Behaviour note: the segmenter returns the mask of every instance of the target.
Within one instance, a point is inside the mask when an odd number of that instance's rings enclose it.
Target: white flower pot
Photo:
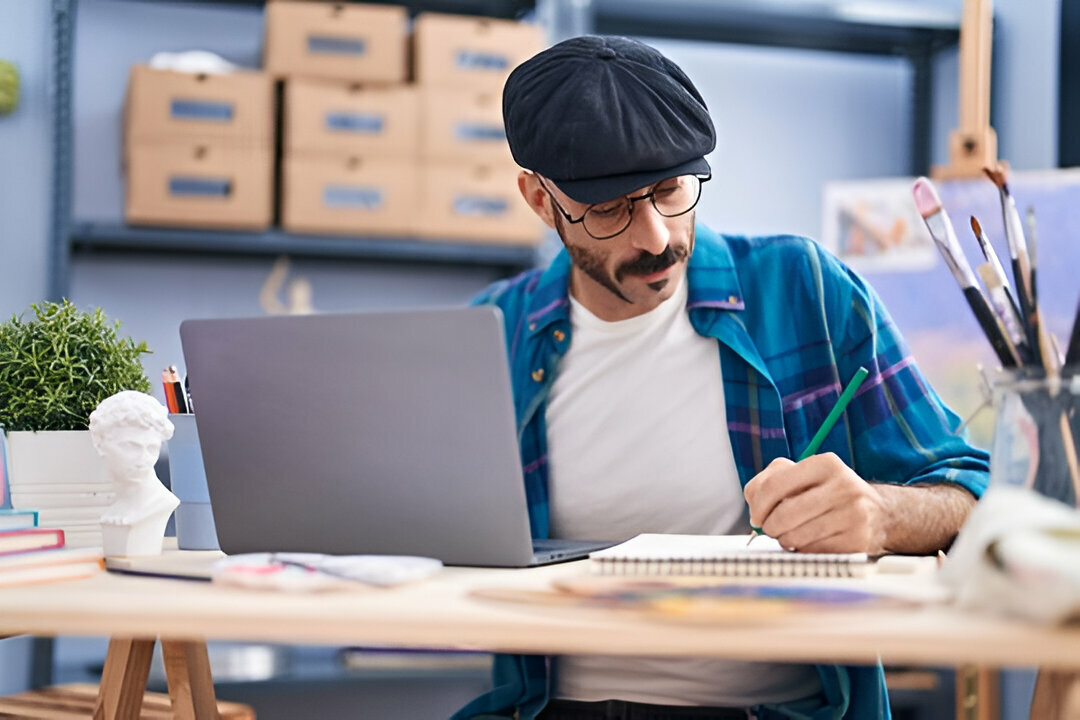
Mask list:
[[[37,488],[45,484],[110,484],[104,461],[97,453],[93,446],[89,431],[7,431],[10,481],[13,489],[33,487]]]
[[[85,512],[97,508],[104,508],[115,499],[115,489],[103,460],[93,447],[89,431],[7,431],[9,485],[12,504],[15,508],[39,511],[41,526],[64,528],[68,547],[101,545],[100,524],[85,522]],[[67,518],[83,521],[76,524],[65,522]]]

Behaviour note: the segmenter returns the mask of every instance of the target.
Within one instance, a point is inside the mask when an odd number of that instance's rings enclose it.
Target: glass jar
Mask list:
[[[1052,378],[1040,370],[1026,368],[1001,372],[990,380],[992,400],[996,413],[995,427],[991,450],[990,483],[1031,488],[1048,497],[1076,506],[1080,490],[1080,372]]]

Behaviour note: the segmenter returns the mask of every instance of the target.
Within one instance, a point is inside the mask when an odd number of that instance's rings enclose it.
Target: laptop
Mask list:
[[[577,559],[613,543],[531,540],[500,309],[486,306],[421,310],[228,319],[187,320],[179,327],[219,544],[226,554],[276,551],[357,554],[417,555],[437,558],[450,566],[525,567]]]

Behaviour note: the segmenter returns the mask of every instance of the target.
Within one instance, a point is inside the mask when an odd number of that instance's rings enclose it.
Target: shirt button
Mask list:
[[[739,299],[736,295],[732,295],[728,297],[728,301],[730,304],[734,304],[738,303]]]
[[[539,382],[543,381],[544,375],[544,369],[540,368],[532,371],[531,376],[534,381]]]
[[[528,327],[530,331],[535,331],[536,329],[536,324],[534,323],[530,323]]]
[[[553,332],[553,336],[556,342],[562,342],[565,338],[565,333],[560,330],[556,330]]]

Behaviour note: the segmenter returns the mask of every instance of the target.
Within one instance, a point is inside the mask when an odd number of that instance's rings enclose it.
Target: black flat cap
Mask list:
[[[508,78],[503,93],[503,112],[506,135],[516,163],[551,180],[570,198],[588,204],[614,199],[667,177],[711,172],[704,156],[715,148],[715,130],[702,96],[681,69],[649,45],[621,36],[580,36],[559,43],[519,65]]]

